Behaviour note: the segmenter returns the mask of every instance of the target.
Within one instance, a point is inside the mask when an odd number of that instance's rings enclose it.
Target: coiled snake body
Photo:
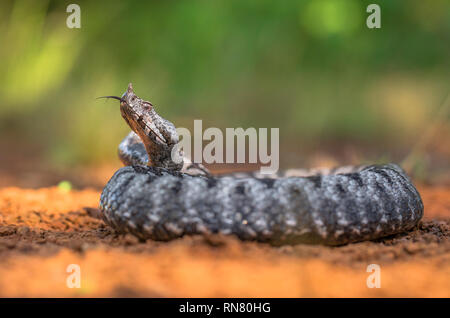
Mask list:
[[[191,234],[221,233],[235,235],[244,240],[255,240],[275,244],[316,243],[336,245],[365,240],[370,240],[406,231],[414,227],[423,216],[423,206],[419,193],[401,168],[394,164],[359,167],[345,167],[302,177],[289,175],[277,178],[258,178],[251,176],[212,176],[206,173],[190,173],[192,166],[172,160],[171,153],[179,139],[173,124],[159,116],[155,111],[152,104],[137,97],[130,83],[123,97],[107,96],[119,100],[122,115],[133,131],[124,140],[119,147],[119,156],[126,166],[118,170],[103,189],[100,201],[100,207],[104,221],[120,232],[128,232],[142,239],[168,240]]]

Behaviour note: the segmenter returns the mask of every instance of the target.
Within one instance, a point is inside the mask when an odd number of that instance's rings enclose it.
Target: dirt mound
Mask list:
[[[401,296],[427,296],[450,297],[450,187],[424,187],[420,189],[425,205],[425,218],[413,231],[371,242],[364,242],[337,247],[302,245],[277,247],[253,242],[242,242],[234,238],[215,235],[208,237],[186,237],[170,242],[140,242],[131,235],[118,235],[96,217],[100,192],[96,190],[64,191],[56,187],[33,190],[14,188],[0,188],[0,296],[221,296],[238,297],[265,296],[282,297]],[[369,274],[366,267],[371,264],[379,264],[381,269],[381,288],[369,289],[366,284]],[[66,279],[71,274],[66,271],[69,264],[78,264],[81,270],[81,288],[67,288]]]

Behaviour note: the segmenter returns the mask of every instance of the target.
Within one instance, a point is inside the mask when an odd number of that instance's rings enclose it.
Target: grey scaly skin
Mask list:
[[[124,140],[119,147],[119,157],[126,166],[118,170],[104,188],[100,200],[100,208],[105,222],[121,233],[130,233],[142,239],[171,240],[185,235],[214,233],[233,234],[243,240],[254,240],[276,244],[315,243],[336,245],[365,240],[372,240],[412,229],[423,216],[423,205],[419,193],[400,167],[394,164],[343,168],[304,177],[295,176],[274,178],[258,178],[248,175],[213,176],[203,173],[191,174],[188,165],[172,161],[171,154],[178,139],[174,125],[157,114],[152,104],[137,97],[130,83],[127,91],[119,100],[122,115],[133,131]],[[182,157],[182,152],[173,152]]]

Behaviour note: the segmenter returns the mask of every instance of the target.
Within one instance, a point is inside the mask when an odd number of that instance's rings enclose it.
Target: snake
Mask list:
[[[299,244],[343,245],[355,242],[377,239],[408,231],[414,228],[423,216],[424,206],[419,193],[405,172],[395,163],[339,167],[331,169],[302,169],[280,172],[272,176],[244,173],[214,175],[201,165],[191,163],[183,158],[183,150],[176,147],[180,139],[173,123],[159,115],[151,102],[142,99],[136,95],[131,82],[122,96],[101,96],[119,100],[121,116],[132,130],[118,146],[118,155],[124,166],[116,171],[104,188],[101,194],[99,208],[102,220],[119,233],[128,233],[142,240],[168,241],[188,235],[207,236],[213,234],[234,236],[243,241],[257,241],[276,245]]]

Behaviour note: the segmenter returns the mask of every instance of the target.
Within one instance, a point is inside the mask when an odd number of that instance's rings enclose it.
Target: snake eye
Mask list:
[[[143,105],[144,109],[148,111],[151,110],[152,106],[150,103],[145,102]]]

